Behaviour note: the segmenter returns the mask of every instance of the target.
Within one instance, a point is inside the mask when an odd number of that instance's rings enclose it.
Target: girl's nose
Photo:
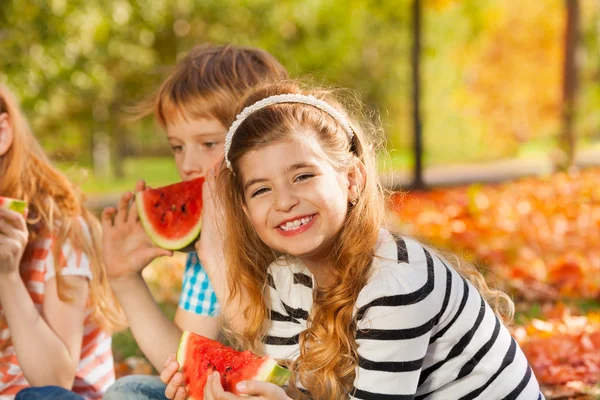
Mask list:
[[[275,208],[279,211],[286,212],[292,210],[298,203],[298,199],[292,191],[286,190],[280,190],[275,193]]]

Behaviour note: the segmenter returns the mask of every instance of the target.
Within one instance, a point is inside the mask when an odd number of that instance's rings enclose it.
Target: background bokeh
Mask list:
[[[137,124],[122,123],[122,108],[151,93],[166,75],[170,67],[192,46],[203,42],[230,42],[262,47],[278,57],[294,76],[310,75],[317,81],[359,90],[365,103],[380,111],[392,154],[392,168],[406,168],[410,165],[412,132],[410,95],[411,1],[382,2],[361,0],[247,1],[143,0],[34,0],[30,1],[4,0],[0,12],[1,35],[0,80],[18,93],[38,135],[54,159],[92,168],[95,161],[97,178],[123,177],[126,159],[132,156],[167,155],[168,148],[150,120]],[[521,157],[549,157],[557,147],[561,124],[565,18],[565,1],[515,2],[496,0],[424,0],[422,35],[422,111],[426,165],[431,165]],[[600,135],[600,84],[599,1],[580,0],[580,38],[577,52],[579,84],[577,95],[575,124],[579,149],[598,146]],[[112,160],[110,169],[104,164],[105,160]]]
[[[126,107],[150,95],[189,48],[204,42],[241,44],[261,47],[273,54],[296,76],[310,76],[314,81],[355,89],[369,106],[378,111],[387,139],[388,157],[382,157],[382,176],[403,178],[389,181],[409,190],[413,172],[413,113],[411,52],[415,31],[412,17],[415,3],[421,7],[420,100],[425,176],[429,189],[401,191],[392,196],[390,219],[396,228],[480,265],[488,279],[514,295],[518,311],[513,333],[524,348],[548,398],[598,398],[600,391],[600,0],[509,1],[505,0],[197,0],[3,0],[0,5],[0,82],[14,91],[49,156],[74,180],[82,185],[95,211],[111,204],[140,177],[157,186],[179,180],[165,138],[151,118],[136,123],[126,122]],[[181,256],[155,262],[144,273],[161,306],[171,316],[176,306],[183,265]],[[113,337],[118,373],[153,372],[128,332]],[[569,159],[569,138],[575,143],[574,159]],[[569,26],[577,33],[574,40],[566,40]],[[578,16],[570,26],[568,16]]]

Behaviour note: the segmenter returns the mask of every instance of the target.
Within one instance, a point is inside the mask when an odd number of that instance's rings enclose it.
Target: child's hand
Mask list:
[[[19,266],[29,238],[29,234],[24,216],[14,211],[2,209],[0,209],[0,275],[7,275],[19,272]]]
[[[130,276],[140,273],[153,259],[162,256],[171,256],[173,252],[155,246],[147,235],[138,219],[137,209],[134,202],[128,211],[129,202],[133,197],[133,193],[127,192],[121,198],[118,205],[118,209],[112,208],[106,208],[102,214],[103,235],[102,233],[103,257],[109,279],[113,279]],[[136,193],[143,190],[146,184],[141,179],[136,186]]]
[[[210,169],[207,174],[202,189],[203,210],[202,233],[200,239],[196,242],[195,247],[200,261],[202,265],[206,265],[216,258],[223,257],[222,250],[224,247],[224,238],[217,221],[224,221],[223,211],[220,202],[216,201],[216,182],[214,169]]]
[[[221,384],[220,376],[218,372],[214,372],[208,379],[204,391],[204,400],[243,400],[248,398],[248,396],[265,400],[291,400],[285,393],[284,389],[272,383],[261,381],[256,381],[254,380],[239,382],[236,389],[245,396],[239,396],[225,391]]]
[[[164,363],[164,370],[160,373],[160,378],[163,383],[167,385],[165,392],[165,396],[169,399],[174,400],[185,400],[187,396],[187,392],[183,384],[183,374],[178,371],[180,366],[176,360],[175,362],[175,354],[171,354]]]

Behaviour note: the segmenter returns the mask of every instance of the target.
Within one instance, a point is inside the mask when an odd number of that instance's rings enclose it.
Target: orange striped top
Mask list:
[[[114,382],[115,378],[110,335],[99,328],[92,318],[92,310],[88,308],[85,312],[85,324],[79,365],[76,374],[72,390],[88,399],[100,399],[107,388]],[[42,237],[29,244],[21,264],[21,276],[32,299],[40,314],[44,299],[45,283],[55,277],[54,254],[53,255],[54,238]],[[11,399],[20,390],[29,386],[19,365],[6,323],[3,310],[0,305],[0,316],[3,323],[1,327],[0,352],[0,399]],[[74,249],[67,242],[62,248],[59,263],[61,276],[80,276],[88,278],[92,284],[92,276],[88,257],[83,253]]]

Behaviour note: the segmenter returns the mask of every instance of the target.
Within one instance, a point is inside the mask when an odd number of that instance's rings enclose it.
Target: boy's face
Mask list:
[[[224,140],[228,129],[222,125],[219,121],[213,118],[186,119],[180,118],[168,124],[166,128],[168,140],[171,147],[179,174],[182,180],[186,181],[200,177],[205,176],[208,170],[221,161],[224,155]]]

